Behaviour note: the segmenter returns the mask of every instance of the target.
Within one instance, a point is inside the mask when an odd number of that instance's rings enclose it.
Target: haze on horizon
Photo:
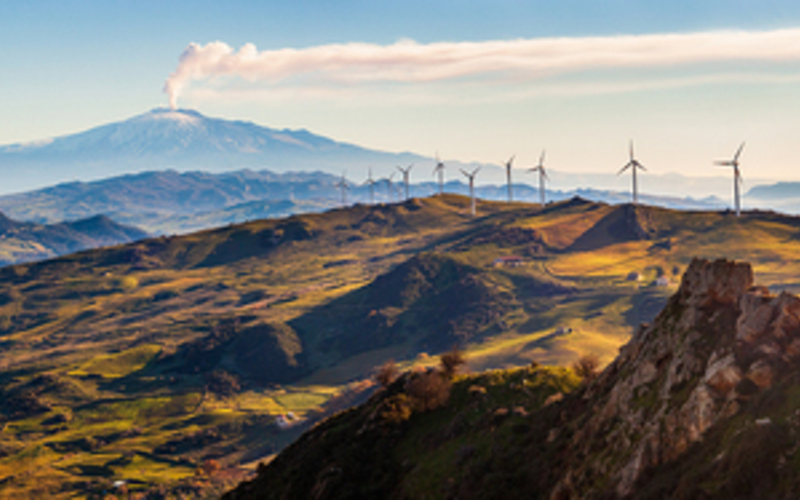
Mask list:
[[[674,172],[691,176],[729,176],[711,163],[731,154],[742,140],[749,142],[741,161],[745,178],[800,180],[795,164],[800,152],[795,136],[800,118],[800,6],[788,1],[747,2],[681,1],[665,6],[642,1],[498,2],[478,1],[465,8],[457,0],[413,1],[391,6],[345,1],[332,5],[322,2],[157,3],[57,2],[52,0],[0,5],[0,40],[11,55],[0,62],[4,98],[0,103],[0,144],[41,140],[128,118],[168,102],[162,90],[165,81],[179,107],[196,109],[209,116],[247,120],[277,128],[305,128],[337,140],[389,151],[410,151],[431,157],[438,150],[444,158],[496,163],[516,153],[518,167],[533,165],[542,149],[546,149],[549,167],[564,172],[615,173],[626,161],[628,140],[635,140],[638,157],[654,175]]]

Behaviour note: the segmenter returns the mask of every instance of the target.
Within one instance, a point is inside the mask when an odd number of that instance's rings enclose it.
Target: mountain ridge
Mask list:
[[[322,172],[293,172],[277,173],[266,170],[245,170],[217,173],[195,171],[179,172],[174,170],[152,171],[130,174],[88,182],[69,182],[29,192],[0,196],[0,209],[18,219],[42,223],[51,223],[82,218],[102,213],[120,222],[142,228],[154,234],[181,233],[250,220],[325,210],[341,206],[341,191],[335,186],[340,177]],[[573,191],[548,191],[549,200],[559,201],[576,196],[612,203],[626,203],[630,196],[625,193],[581,189]],[[721,202],[712,200],[695,200],[688,198],[656,197],[642,195],[642,202],[686,209],[705,209],[722,207]],[[391,190],[386,178],[376,180],[374,188],[375,202],[389,202],[402,197],[398,191],[399,183],[394,183]],[[369,186],[350,181],[348,203],[366,203],[371,201]],[[485,185],[476,187],[476,195],[482,199],[502,201],[506,196],[506,186]],[[435,182],[421,182],[410,186],[411,197],[429,196],[439,191]],[[515,195],[519,201],[538,201],[538,193],[532,186],[516,184]],[[468,194],[468,186],[459,181],[451,180],[444,186],[447,193]]]
[[[119,224],[103,214],[73,221],[45,225],[29,222],[22,222],[11,219],[0,211],[0,266],[50,258],[83,250],[116,245],[146,238],[150,234],[135,227]]]

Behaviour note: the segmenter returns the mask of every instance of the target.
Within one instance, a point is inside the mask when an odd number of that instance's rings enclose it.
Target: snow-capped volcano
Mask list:
[[[7,192],[33,188],[70,180],[90,180],[128,173],[169,168],[180,170],[202,170],[215,172],[245,168],[265,168],[277,172],[291,170],[317,170],[340,174],[345,169],[355,172],[373,166],[376,175],[393,170],[397,164],[425,161],[423,157],[409,153],[387,153],[335,141],[304,130],[274,129],[243,121],[234,121],[207,117],[194,110],[158,108],[123,121],[100,126],[80,133],[31,143],[0,146],[0,171],[4,176],[2,191]]]

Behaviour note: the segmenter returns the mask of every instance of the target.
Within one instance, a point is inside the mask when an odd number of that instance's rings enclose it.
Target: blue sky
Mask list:
[[[178,103],[210,115],[247,120],[274,127],[306,128],[337,139],[393,151],[408,150],[431,155],[438,149],[445,158],[496,162],[516,152],[521,165],[534,162],[543,147],[553,168],[565,171],[609,171],[624,163],[628,139],[635,139],[642,162],[654,173],[673,171],[691,175],[714,175],[710,160],[733,151],[742,139],[749,141],[743,161],[746,176],[800,179],[794,164],[800,153],[796,134],[800,127],[800,61],[777,61],[706,61],[639,67],[585,67],[535,78],[447,79],[440,81],[330,83],[303,84],[306,76],[294,74],[279,82],[249,81],[235,77],[190,80]],[[357,42],[385,47],[409,39],[424,47],[429,44],[590,37],[611,38],[623,35],[688,34],[734,30],[761,32],[800,28],[800,3],[785,1],[511,1],[382,1],[206,2],[36,0],[25,2],[0,1],[0,76],[0,145],[75,132],[128,117],[168,103],[162,88],[189,43],[205,45],[219,40],[235,51],[249,42],[259,50],[304,49]]]

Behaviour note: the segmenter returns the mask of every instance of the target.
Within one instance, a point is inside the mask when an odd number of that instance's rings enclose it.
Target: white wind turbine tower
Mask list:
[[[340,181],[335,184],[335,187],[341,188],[342,206],[347,206],[347,191],[350,187],[346,179],[346,173],[343,173]]]
[[[390,203],[394,201],[393,176],[394,178],[395,173],[393,172],[388,176],[387,180],[387,184],[389,200]]]
[[[404,169],[398,166],[397,168],[403,175],[403,180],[405,187],[405,199],[408,200],[409,198],[409,184],[410,172],[414,165],[412,164]]]
[[[732,159],[728,161],[716,161],[715,164],[719,166],[730,166],[733,168],[734,176],[734,192],[735,212],[737,217],[739,217],[741,212],[740,188],[740,184],[742,181],[742,177],[739,168],[739,157],[746,143],[742,142]]]
[[[543,207],[546,203],[545,180],[549,180],[546,170],[543,163],[545,156],[545,151],[543,150],[540,156],[539,162],[537,166],[529,169],[530,172],[539,172],[539,180],[540,202]]]
[[[374,189],[375,181],[372,176],[371,167],[368,171],[368,178],[365,182],[364,185],[368,185],[369,187],[370,200],[370,204],[374,204]]]
[[[641,169],[643,172],[647,169],[634,158],[633,141],[630,141],[630,160],[618,173],[619,176],[626,170],[630,168],[632,172],[632,199],[634,205],[638,204],[638,196],[637,173],[637,169]]]
[[[507,175],[507,180],[508,202],[513,202],[512,189],[512,181],[511,172],[513,161],[516,155],[512,155],[512,156],[505,164],[506,171]]]
[[[471,210],[471,215],[474,216],[476,215],[476,202],[474,192],[474,181],[475,177],[480,169],[478,166],[471,174],[461,169],[461,171],[465,176],[469,178],[469,182],[470,198],[471,202],[470,206]]]
[[[438,173],[439,194],[443,194],[444,175],[445,171],[445,165],[441,161],[437,151],[436,158],[436,164],[433,171],[433,175],[437,175]]]

